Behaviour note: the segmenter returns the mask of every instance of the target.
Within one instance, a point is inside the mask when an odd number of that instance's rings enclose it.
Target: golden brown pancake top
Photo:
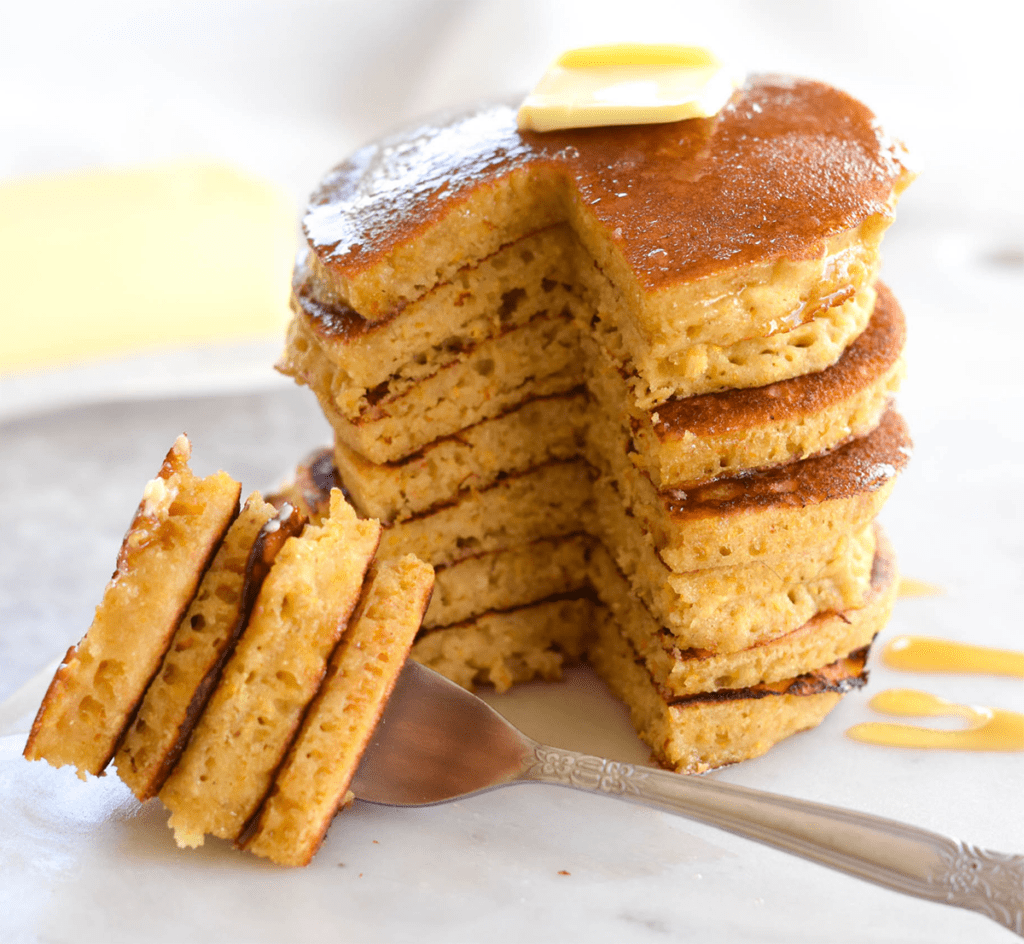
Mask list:
[[[855,439],[829,452],[788,464],[707,483],[685,491],[672,489],[661,492],[666,511],[675,519],[700,518],[738,513],[771,506],[784,507],[801,507],[826,501],[840,500],[875,491],[897,475],[908,461],[912,446],[906,423],[891,406],[875,430],[866,436]]]
[[[419,126],[363,148],[328,174],[312,197],[303,225],[309,243],[325,265],[351,276],[375,267],[396,247],[416,239],[479,188],[490,186],[520,170],[561,179],[563,197],[590,213],[622,253],[643,288],[651,290],[700,278],[728,269],[784,258],[810,258],[820,253],[823,240],[854,227],[872,215],[892,216],[891,197],[907,174],[902,148],[884,135],[871,111],[845,93],[818,82],[779,76],[751,77],[716,117],[664,124],[581,129],[546,133],[518,131],[514,106],[491,105]]]
[[[902,311],[891,291],[885,285],[877,283],[878,295],[869,325],[833,365],[823,370],[756,388],[736,389],[666,401],[651,412],[658,417],[653,430],[663,443],[681,439],[689,432],[697,436],[714,436],[763,424],[767,418],[776,421],[817,413],[853,395],[876,381],[896,363],[904,346],[906,330]]]

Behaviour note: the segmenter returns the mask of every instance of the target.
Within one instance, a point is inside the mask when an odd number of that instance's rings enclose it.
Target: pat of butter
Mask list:
[[[572,50],[559,57],[524,101],[518,112],[518,127],[523,130],[548,131],[570,128],[669,122],[714,115],[723,108],[738,83],[732,75],[714,55],[704,48],[669,45],[618,44]]]

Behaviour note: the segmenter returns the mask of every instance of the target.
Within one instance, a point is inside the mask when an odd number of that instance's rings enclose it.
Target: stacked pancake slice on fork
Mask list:
[[[820,83],[769,76],[749,79],[715,117],[664,124],[536,133],[517,130],[514,109],[500,104],[437,120],[368,146],[330,173],[313,196],[304,221],[307,246],[294,274],[292,323],[280,368],[314,391],[336,435],[331,453],[311,456],[281,495],[317,517],[332,484],[343,487],[360,515],[382,520],[381,556],[413,553],[436,567],[436,588],[412,656],[467,686],[556,677],[565,662],[586,656],[631,709],[635,724],[662,764],[693,772],[760,754],[784,736],[818,723],[844,692],[863,683],[866,648],[887,618],[895,591],[895,560],[874,521],[910,451],[907,430],[889,402],[902,377],[903,318],[893,294],[877,280],[880,240],[910,175],[900,146],[886,138],[865,106]]]
[[[200,480],[189,469],[190,443],[181,435],[169,452],[159,475],[150,482],[123,543],[116,570],[82,642],[69,650],[49,687],[26,744],[25,757],[99,776],[112,759],[121,778],[141,801],[158,796],[171,811],[170,824],[180,845],[197,846],[210,832],[284,865],[305,865],[317,850],[340,804],[419,627],[434,582],[430,567],[410,555],[375,562],[380,534],[379,522],[359,519],[337,490],[327,496],[320,523],[312,526],[292,505],[277,510],[254,492],[239,510],[240,485],[223,472]]]

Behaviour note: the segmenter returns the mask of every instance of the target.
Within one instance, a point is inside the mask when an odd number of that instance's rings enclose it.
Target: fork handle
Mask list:
[[[885,818],[651,768],[626,764],[537,744],[519,779],[567,786],[657,808],[703,822],[905,894],[980,912],[1024,938],[1024,856],[1000,853],[979,848],[939,834]]]

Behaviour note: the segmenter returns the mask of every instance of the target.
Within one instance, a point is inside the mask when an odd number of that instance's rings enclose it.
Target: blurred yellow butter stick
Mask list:
[[[289,274],[296,245],[296,211],[288,198],[272,185],[218,164],[185,163],[121,171],[95,170],[0,184],[0,373],[54,366],[119,354],[281,332],[286,322]]]

